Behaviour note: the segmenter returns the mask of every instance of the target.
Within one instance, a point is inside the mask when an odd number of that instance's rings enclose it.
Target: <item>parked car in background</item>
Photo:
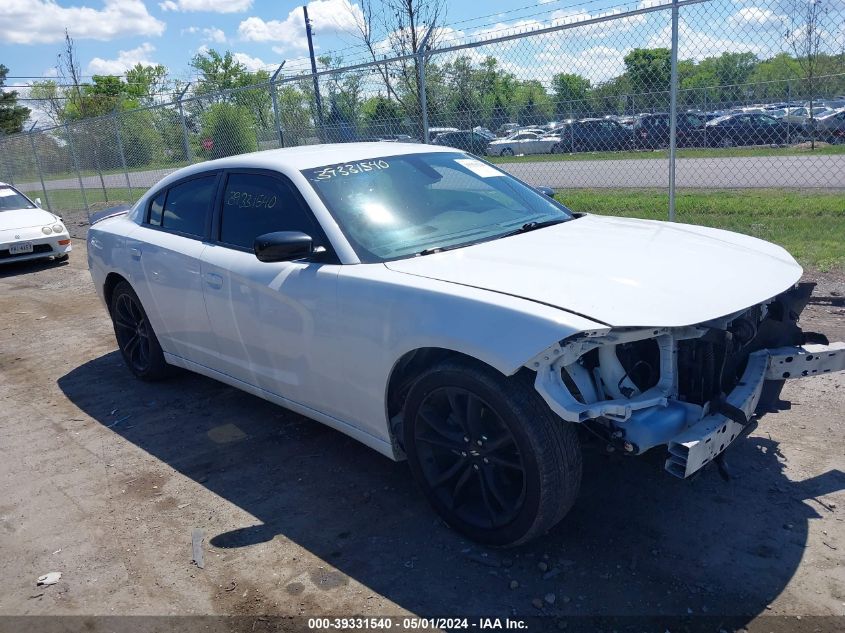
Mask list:
[[[783,116],[779,117],[784,121],[789,123],[792,125],[803,126],[805,122],[809,119],[810,109],[811,108],[802,106],[800,107],[796,107],[786,108]],[[814,118],[831,112],[831,110],[825,106],[814,106],[812,110]]]
[[[637,147],[643,149],[658,149],[668,147],[670,139],[670,118],[668,113],[656,113],[641,116],[637,118],[633,125],[633,136]],[[699,114],[690,112],[679,112],[677,116],[676,141],[678,147],[704,147],[705,121]]]
[[[477,126],[473,128],[472,127],[472,131],[482,135],[486,137],[490,140],[494,140],[497,136],[487,128],[482,126]]]
[[[481,133],[471,130],[465,130],[453,132],[444,132],[438,135],[432,144],[451,147],[480,156],[486,155],[488,146],[492,139]]]
[[[559,140],[550,151],[557,153],[566,153],[590,151],[608,151],[632,149],[633,145],[632,131],[613,119],[605,119],[592,118],[571,122],[561,126],[551,133]]]
[[[14,187],[0,181],[0,264],[11,262],[53,257],[57,262],[67,259],[72,249],[70,236],[60,217],[40,208],[40,200],[33,201]]]
[[[766,114],[756,113],[743,113],[720,117],[709,121],[706,125],[707,143],[713,147],[727,147],[761,145],[782,145],[790,142],[790,137],[799,133],[801,128],[790,127],[786,122]]]
[[[841,144],[845,143],[845,108],[820,115],[811,120],[807,120],[803,126],[804,136],[833,144]]]
[[[506,138],[510,136],[518,130],[520,126],[515,123],[505,123],[500,126],[496,131],[496,136],[502,138]]]
[[[549,153],[554,142],[549,142],[540,131],[519,131],[505,139],[498,139],[490,142],[487,148],[487,154],[494,156],[507,156]]]
[[[346,434],[393,460],[406,460],[419,488],[446,523],[470,538],[492,546],[518,545],[539,536],[561,521],[577,498],[583,474],[578,426],[620,453],[633,456],[661,449],[666,452],[665,470],[682,479],[693,475],[754,428],[754,415],[777,405],[785,379],[845,369],[845,344],[801,346],[821,336],[803,332],[797,322],[814,284],[799,284],[803,269],[783,248],[756,238],[706,227],[576,213],[494,166],[449,148],[418,144],[362,143],[295,147],[234,156],[179,168],[145,193],[131,211],[93,223],[88,233],[88,258],[93,285],[107,308],[124,363],[140,380],[166,379],[172,366],[194,371],[302,414]],[[823,401],[810,393],[808,415]]]
[[[438,135],[448,132],[456,132],[460,129],[453,127],[442,127],[436,126],[429,128],[429,140],[434,141]]]

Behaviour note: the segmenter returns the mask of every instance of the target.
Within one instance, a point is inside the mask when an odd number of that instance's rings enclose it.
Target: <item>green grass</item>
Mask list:
[[[758,237],[781,245],[791,252],[803,265],[820,270],[845,270],[845,192],[778,190],[682,190],[678,192],[676,202],[677,221],[726,229]],[[599,214],[665,220],[668,213],[668,196],[666,190],[632,190],[572,189],[559,192],[556,197],[573,210]],[[100,189],[86,190],[89,206],[94,210],[134,201],[143,191],[135,188],[131,197],[127,188],[107,189],[108,202]],[[49,191],[52,208],[58,213],[85,210],[78,189]],[[38,190],[27,192],[31,197],[43,197],[43,193]]]
[[[812,151],[809,147],[753,147],[740,148],[682,149],[677,150],[677,157],[682,158],[710,158],[743,157],[840,155],[845,154],[845,145],[829,145],[823,144]],[[495,163],[562,161],[645,159],[668,159],[668,150],[642,150],[644,151],[582,152],[574,154],[534,154],[522,156],[488,156],[484,158]]]
[[[88,204],[92,210],[96,210],[133,202],[145,192],[145,188],[133,188],[131,197],[129,188],[107,188],[108,201],[101,188],[86,189],[85,194]],[[60,189],[58,190],[48,190],[50,206],[53,212],[59,213],[71,211],[85,210],[85,205],[79,189]],[[23,191],[28,196],[33,199],[42,198],[42,205],[46,210],[47,204],[43,191],[39,190]]]
[[[777,190],[717,190],[679,191],[676,200],[676,218],[679,222],[702,225],[730,230],[754,236],[782,245],[805,266],[821,270],[845,270],[845,192]],[[668,213],[668,193],[664,190],[614,190],[578,189],[559,192],[556,197],[573,210],[599,214],[665,220]]]

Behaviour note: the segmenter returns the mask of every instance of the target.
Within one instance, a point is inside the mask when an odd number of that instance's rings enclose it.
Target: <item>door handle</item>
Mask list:
[[[215,289],[221,289],[223,285],[223,277],[215,273],[206,273],[205,276],[206,283],[210,288]]]
[[[129,252],[130,250],[130,256],[135,260],[140,260],[141,256],[141,249],[136,247],[130,247]]]

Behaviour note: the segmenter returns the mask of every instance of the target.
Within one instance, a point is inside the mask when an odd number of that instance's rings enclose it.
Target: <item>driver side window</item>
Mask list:
[[[220,235],[220,241],[226,244],[252,250],[255,238],[266,233],[281,231],[300,231],[311,236],[315,246],[322,244],[321,232],[311,214],[289,183],[266,175],[245,173],[233,173],[228,176],[223,196]]]

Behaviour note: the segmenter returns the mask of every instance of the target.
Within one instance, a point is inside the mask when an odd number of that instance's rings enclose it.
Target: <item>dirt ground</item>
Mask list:
[[[763,418],[756,432],[728,452],[735,479],[725,483],[712,468],[690,482],[677,480],[662,471],[663,451],[638,459],[606,454],[600,446],[586,445],[584,483],[578,503],[563,524],[533,544],[513,550],[487,550],[469,543],[442,525],[413,486],[406,464],[394,463],[337,432],[217,382],[187,373],[160,384],[137,382],[120,362],[107,313],[95,295],[87,269],[85,243],[76,239],[69,263],[22,263],[0,268],[0,615],[229,614],[298,615],[545,616],[562,628],[570,615],[648,616],[653,623],[672,616],[709,615],[717,632],[722,616],[734,616],[750,630],[795,630],[801,617],[845,615],[845,437],[845,374],[827,375],[789,383],[784,393],[793,408]],[[841,275],[816,275],[820,285],[801,323],[836,340],[845,340],[845,283]],[[204,531],[204,569],[192,564],[191,537],[195,527]],[[841,630],[842,617],[816,619],[813,630]],[[36,588],[37,577],[53,570],[63,573],[59,584]]]

